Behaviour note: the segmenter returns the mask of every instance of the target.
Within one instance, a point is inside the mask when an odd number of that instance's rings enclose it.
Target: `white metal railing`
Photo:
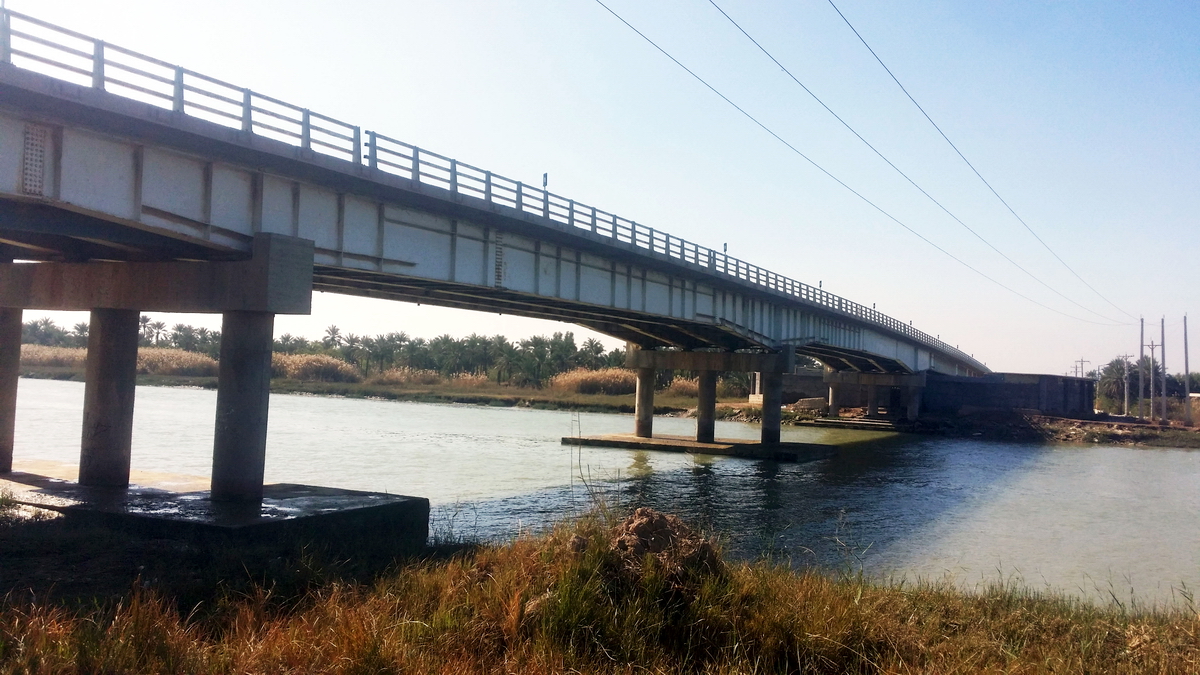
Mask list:
[[[413,186],[428,185],[528,214],[698,267],[712,273],[734,278],[889,330],[975,365],[983,366],[962,351],[878,311],[662,231],[412,145],[225,82],[5,9],[0,12],[0,63],[6,63],[266,137],[412,180]]]

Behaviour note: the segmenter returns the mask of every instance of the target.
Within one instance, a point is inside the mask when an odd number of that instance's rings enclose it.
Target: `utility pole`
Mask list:
[[[1091,362],[1082,358],[1074,363],[1078,364],[1077,365],[1076,376],[1081,378],[1086,376],[1086,372],[1083,365]]]
[[[1124,395],[1123,415],[1128,417],[1129,413],[1130,400],[1129,389],[1129,364],[1128,360],[1133,356],[1130,353],[1125,355],[1119,355],[1123,363],[1124,385],[1123,389]]]
[[[1140,340],[1139,338],[1140,349],[1138,367],[1138,382],[1139,386],[1138,395],[1138,419],[1144,419],[1143,404],[1144,380],[1144,359],[1145,355],[1144,326],[1144,318],[1140,318]]]
[[[1190,394],[1190,369],[1188,359],[1187,317],[1185,313],[1183,323],[1184,374],[1184,408],[1185,424],[1190,427],[1193,423],[1192,414],[1192,404]]]
[[[1167,380],[1167,368],[1165,358],[1165,316],[1160,319],[1161,340],[1160,341],[1160,359],[1162,363],[1162,384],[1161,388],[1162,410],[1161,421],[1169,426],[1168,409]]]
[[[1149,376],[1150,385],[1149,390],[1149,403],[1150,417],[1151,423],[1155,421],[1157,412],[1155,405],[1155,389],[1156,379],[1154,371],[1154,364],[1156,366],[1155,351],[1158,346],[1152,339],[1149,345],[1151,356],[1148,366],[1150,371]]]

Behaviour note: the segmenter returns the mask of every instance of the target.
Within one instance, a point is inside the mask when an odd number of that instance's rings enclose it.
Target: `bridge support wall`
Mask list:
[[[22,309],[0,307],[0,473],[10,472],[12,467],[16,406],[20,357],[22,318]]]
[[[844,394],[846,389],[850,389],[851,399],[857,396],[856,391],[866,388],[867,417],[878,417],[880,389],[887,393],[888,397],[886,404],[890,415],[895,416],[898,410],[903,408],[908,419],[915,420],[919,413],[922,394],[926,385],[926,373],[907,374],[897,373],[873,373],[838,371],[827,370],[823,378],[829,388],[829,417],[837,417],[839,412],[839,403],[845,400]]]
[[[79,475],[79,483],[83,485],[111,487],[126,487],[129,483],[139,331],[139,311],[124,309],[93,309],[89,326],[85,381],[83,423]]]

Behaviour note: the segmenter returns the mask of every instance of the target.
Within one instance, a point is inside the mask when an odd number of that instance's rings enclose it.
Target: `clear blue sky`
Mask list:
[[[591,0],[387,2],[87,0],[9,0],[8,7],[531,183],[548,171],[551,190],[712,247],[728,242],[731,254],[877,308],[963,348],[997,370],[1062,373],[1079,357],[1095,363],[1138,349],[1137,322],[1100,298],[1057,262],[987,190],[912,106],[825,0],[721,0],[717,3],[850,124],[963,221],[1064,296],[1124,326],[1090,324],[1035,305],[987,281],[880,215],[731,108]],[[1180,318],[1199,307],[1200,201],[1200,7],[1192,2],[939,2],[834,0],[920,103],[1030,226],[1078,273],[1119,308],[1152,321],[1156,342],[1159,316],[1167,315],[1168,367],[1181,370]],[[988,275],[1060,312],[1112,324],[1047,290],[980,243],[879,160],[741,35],[707,0],[604,0],[612,8],[800,150],[921,234]],[[315,337],[331,322],[355,334],[402,330],[416,336],[502,332],[514,337],[565,329],[562,325],[391,303],[317,299],[313,317],[279,319],[279,329]]]

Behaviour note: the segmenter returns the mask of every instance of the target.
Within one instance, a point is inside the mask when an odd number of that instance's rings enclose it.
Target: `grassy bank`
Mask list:
[[[61,672],[184,673],[190,672],[491,673],[707,673],[1196,672],[1200,657],[1200,622],[1193,608],[1159,612],[1093,605],[1001,585],[970,594],[940,585],[894,586],[869,582],[856,575],[795,571],[765,563],[749,565],[723,562],[713,544],[671,517],[639,511],[623,522],[598,516],[506,544],[442,549],[419,559],[392,559],[378,550],[338,560],[318,547],[234,550],[212,542],[141,541],[134,535],[52,522],[0,524],[3,590],[10,591],[0,607],[0,672],[56,673]],[[66,570],[88,582],[71,586],[72,598],[48,580],[22,578],[31,570]]]

